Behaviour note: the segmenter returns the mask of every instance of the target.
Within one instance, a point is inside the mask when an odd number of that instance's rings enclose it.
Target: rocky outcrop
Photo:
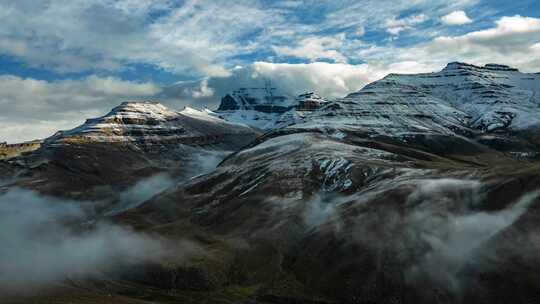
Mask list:
[[[300,111],[313,111],[317,110],[326,105],[330,102],[317,94],[313,92],[309,92],[299,95],[296,100],[297,101],[297,105],[295,106],[295,110]]]
[[[15,144],[0,143],[0,160],[7,159],[19,156],[25,153],[28,153],[36,150],[41,147],[42,142],[38,140],[34,141],[26,142],[23,143]]]

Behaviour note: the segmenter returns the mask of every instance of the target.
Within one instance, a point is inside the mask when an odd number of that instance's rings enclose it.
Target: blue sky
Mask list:
[[[286,93],[295,94],[303,90],[318,90],[329,98],[344,95],[391,72],[409,73],[435,71],[456,60],[479,64],[493,62],[512,65],[528,72],[540,71],[540,2],[533,0],[415,0],[407,1],[385,0],[335,0],[331,1],[299,0],[280,1],[264,0],[225,1],[221,0],[0,0],[0,108],[0,140],[18,141],[45,136],[56,129],[72,127],[88,116],[99,115],[125,99],[160,98],[168,105],[178,107],[186,104],[213,107],[226,90],[235,88],[236,82],[262,78],[292,79],[297,88]]]

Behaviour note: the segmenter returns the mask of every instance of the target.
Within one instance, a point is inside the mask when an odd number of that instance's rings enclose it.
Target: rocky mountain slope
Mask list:
[[[51,290],[27,301],[71,302],[78,292],[87,299],[104,301],[104,294],[126,303],[439,303],[535,303],[540,293],[540,286],[536,279],[540,266],[538,241],[540,163],[536,157],[540,143],[537,130],[540,115],[536,93],[540,88],[540,77],[500,65],[476,66],[452,62],[442,72],[414,75],[391,75],[343,98],[329,101],[310,93],[296,99],[267,98],[267,92],[255,98],[246,90],[226,96],[217,112],[187,109],[179,113],[148,103],[124,104],[109,114],[48,139],[40,150],[0,165],[10,166],[16,181],[0,187],[24,187],[54,194],[69,189],[87,200],[96,193],[80,189],[115,185],[142,176],[183,168],[183,157],[202,150],[233,150],[214,169],[176,181],[152,197],[112,213],[98,210],[91,220],[97,222],[105,218],[116,223],[198,248],[187,260],[179,247],[166,259],[146,261],[125,269],[100,273],[97,279],[66,280]]]
[[[322,127],[336,129],[363,130],[371,135],[386,136],[405,139],[420,134],[432,134],[470,137],[501,149],[513,147],[519,150],[535,150],[528,148],[536,147],[540,113],[540,108],[536,94],[540,89],[540,78],[535,74],[525,74],[509,67],[498,65],[488,65],[481,67],[460,63],[450,63],[442,72],[414,75],[403,75],[391,74],[381,80],[368,85],[361,90],[318,110],[304,123],[293,127],[313,129]]]
[[[221,158],[247,144],[260,134],[248,127],[228,122],[210,115],[206,112],[188,108],[178,112],[154,102],[125,102],[101,117],[87,120],[84,124],[71,130],[59,132],[44,141],[40,149],[23,156],[7,160],[23,169],[18,171],[17,185],[48,193],[79,196],[83,198],[99,186],[124,188],[144,178],[160,173],[166,173],[177,178],[185,178],[197,174],[205,165],[201,158]]]

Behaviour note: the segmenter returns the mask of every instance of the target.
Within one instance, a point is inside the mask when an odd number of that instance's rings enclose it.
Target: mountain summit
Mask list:
[[[212,136],[216,139],[222,136],[233,134],[252,133],[247,127],[225,121],[208,114],[208,112],[194,109],[187,107],[181,111],[174,111],[159,103],[146,101],[134,102],[125,102],[113,109],[107,114],[101,117],[87,120],[83,125],[68,131],[61,131],[47,141],[70,140],[83,140],[103,142],[144,142],[148,143],[171,142],[182,142],[189,143],[190,141],[202,143],[206,139],[211,140]]]

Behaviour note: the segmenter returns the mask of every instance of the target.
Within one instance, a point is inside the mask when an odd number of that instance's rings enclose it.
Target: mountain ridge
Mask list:
[[[196,249],[196,255],[187,260],[175,255],[159,261],[150,261],[78,281],[67,280],[64,286],[96,295],[109,294],[125,296],[126,301],[181,302],[195,298],[202,302],[274,303],[473,303],[534,302],[540,291],[535,275],[540,269],[536,237],[539,233],[540,136],[535,123],[520,125],[521,114],[540,118],[533,107],[538,78],[521,80],[523,73],[493,63],[486,68],[452,63],[449,70],[415,75],[390,75],[340,99],[328,100],[311,93],[300,96],[286,112],[270,113],[251,107],[212,111],[187,108],[177,111],[146,103],[127,104],[76,129],[52,136],[40,149],[0,163],[0,193],[18,187],[53,196],[81,200],[93,208],[95,215],[76,227],[83,231],[91,231],[87,224],[106,220],[163,238]],[[159,190],[141,200],[127,201],[122,193],[142,186],[148,177],[154,182],[149,186]],[[180,141],[187,135],[207,136],[209,142]],[[164,174],[172,178],[161,185],[153,184]],[[127,140],[113,141],[109,136],[126,136]],[[273,102],[260,96],[250,102]],[[215,139],[216,131],[231,135]],[[216,152],[212,166],[204,168]],[[176,140],[159,140],[170,135]],[[64,289],[54,290],[63,297]],[[79,140],[90,133],[90,140]]]

